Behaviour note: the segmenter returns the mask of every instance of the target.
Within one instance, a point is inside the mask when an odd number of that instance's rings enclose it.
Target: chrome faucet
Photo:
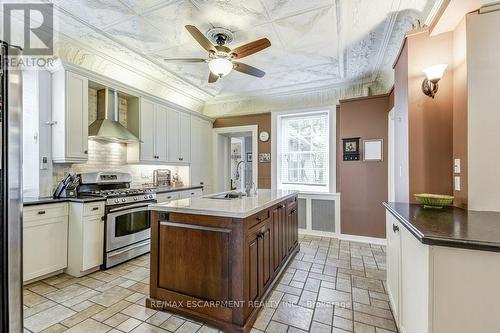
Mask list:
[[[242,163],[245,164],[245,170],[246,168],[246,162],[243,160],[239,161],[236,167],[235,179],[238,180],[240,179],[240,171],[239,173],[240,166]]]

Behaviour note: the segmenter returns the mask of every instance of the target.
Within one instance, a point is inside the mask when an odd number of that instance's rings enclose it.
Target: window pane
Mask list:
[[[281,118],[281,134],[279,146],[280,150],[280,171],[282,184],[291,184],[327,186],[329,179],[329,120],[327,112],[304,114],[293,116],[285,116]]]

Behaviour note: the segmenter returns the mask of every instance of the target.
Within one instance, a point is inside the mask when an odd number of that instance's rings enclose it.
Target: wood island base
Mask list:
[[[282,273],[300,249],[298,241],[297,194],[284,197],[281,201],[247,217],[241,218],[159,211],[153,210],[151,216],[151,249],[150,296],[146,301],[146,307],[158,310],[164,310],[194,319],[222,329],[227,333],[234,332],[245,333],[250,331],[268,294],[279,280]]]

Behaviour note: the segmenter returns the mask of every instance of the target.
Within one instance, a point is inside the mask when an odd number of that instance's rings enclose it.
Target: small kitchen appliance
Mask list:
[[[153,185],[156,187],[167,187],[171,186],[171,171],[168,169],[157,169],[153,171]]]

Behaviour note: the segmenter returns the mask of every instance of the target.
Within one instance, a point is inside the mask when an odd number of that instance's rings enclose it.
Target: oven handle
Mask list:
[[[118,208],[113,208],[109,210],[109,213],[122,211],[129,210],[133,208],[138,208],[147,207],[154,202],[150,202],[146,204],[142,203],[132,204],[122,207]]]
[[[108,255],[109,258],[120,255],[129,251],[133,249],[145,246],[150,244],[150,242],[148,239],[147,241],[140,243],[137,244],[133,246],[127,248],[121,251],[114,253]]]

